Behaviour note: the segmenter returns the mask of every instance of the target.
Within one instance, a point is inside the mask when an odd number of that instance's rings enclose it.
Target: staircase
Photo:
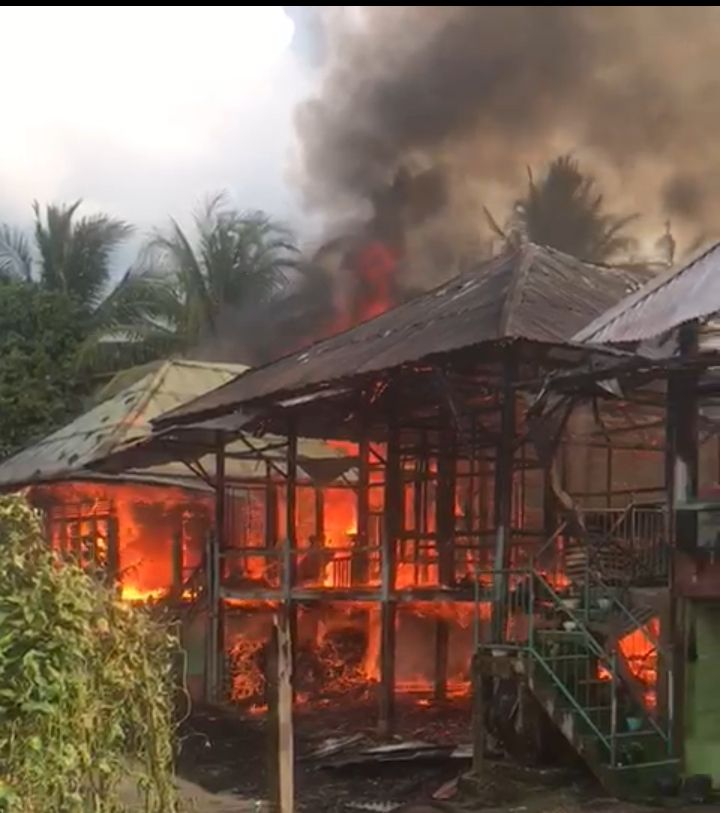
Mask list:
[[[533,621],[535,613],[528,615],[530,623],[525,661],[529,688],[565,737],[608,791],[620,797],[651,795],[659,780],[678,774],[679,762],[673,757],[671,722],[663,719],[646,705],[644,694],[634,680],[629,666],[613,641],[601,643],[585,618],[590,613],[587,607],[573,608],[576,602],[561,597],[542,576],[534,572],[532,606],[543,609],[556,624],[544,628]],[[641,618],[632,618],[632,629],[643,628]],[[616,598],[609,612],[620,613]],[[623,608],[622,615],[633,615]]]
[[[530,567],[509,577],[517,585],[511,598],[515,621],[524,615],[528,638],[505,648],[516,655],[530,690],[568,742],[609,792],[621,798],[657,796],[658,786],[674,780],[680,769],[673,750],[672,673],[663,676],[663,698],[659,698],[658,668],[671,666],[671,659],[662,651],[651,623],[657,612],[650,604],[635,600],[634,585],[667,585],[667,545],[661,522],[662,512],[654,511],[654,518],[638,520],[631,507],[622,511],[608,511],[603,518],[606,527],[590,529],[583,539],[556,545],[564,524],[538,553]],[[639,673],[635,652],[628,652],[628,635],[648,660],[647,674]],[[562,561],[548,562],[555,550],[562,550]],[[488,650],[504,649],[492,643]]]

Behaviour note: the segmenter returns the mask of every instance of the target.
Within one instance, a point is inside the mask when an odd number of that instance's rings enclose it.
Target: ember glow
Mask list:
[[[619,640],[618,645],[620,651],[624,657],[630,671],[642,688],[645,705],[649,709],[654,709],[657,704],[657,649],[653,642],[659,640],[660,628],[659,617],[654,617],[643,627],[632,631]],[[598,679],[610,681],[612,677],[610,673],[603,665],[598,665]]]
[[[298,640],[296,656],[296,684],[298,705],[346,698],[360,699],[373,695],[380,677],[380,607],[370,602],[327,602],[300,609],[298,620]],[[413,602],[399,608],[397,620],[396,692],[415,698],[418,704],[426,705],[434,690],[433,657],[435,630],[439,619],[449,624],[451,644],[446,697],[451,698],[468,697],[470,692],[469,666],[472,644],[473,605],[448,602]],[[252,610],[246,606],[243,613],[233,614],[228,620],[229,634],[228,663],[231,699],[252,713],[260,713],[265,707],[265,660],[272,627],[272,613],[266,609]],[[489,605],[483,608],[483,616],[489,617]]]

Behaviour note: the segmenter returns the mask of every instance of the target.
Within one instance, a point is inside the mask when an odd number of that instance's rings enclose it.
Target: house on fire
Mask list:
[[[95,461],[111,456],[121,456],[145,441],[151,435],[151,421],[159,415],[229,381],[247,369],[237,365],[175,360],[149,365],[124,387],[119,381],[116,392],[67,425],[0,464],[0,490],[24,489],[33,505],[42,510],[53,547],[86,565],[100,566],[118,579],[122,597],[130,601],[168,601],[195,597],[201,588],[198,577],[206,558],[206,547],[216,521],[214,484],[216,479],[215,455],[194,455],[192,447],[173,451],[175,459],[138,470],[129,468],[118,475],[107,475],[91,469]],[[284,516],[274,483],[285,474],[284,439],[268,436],[260,440],[237,434],[225,450],[223,464],[225,534],[246,549],[261,549],[276,544]],[[322,516],[328,538],[344,536],[351,524],[349,504],[354,473],[345,456],[321,441],[303,440],[298,443],[298,484],[301,497],[299,521],[308,536],[313,534],[325,491],[336,494],[342,514]],[[194,695],[202,695],[205,677],[205,620],[200,612],[186,613],[185,645],[189,656],[189,683]],[[239,569],[229,568],[235,578],[243,578]],[[232,629],[227,629],[228,647],[232,647]]]
[[[641,286],[621,272],[591,267],[544,248],[527,245],[365,324],[245,375],[156,421],[158,431],[190,432],[216,421],[289,436],[288,494],[292,494],[294,436],[349,440],[357,457],[358,530],[350,558],[351,585],[336,599],[371,601],[378,609],[377,633],[367,633],[367,649],[376,651],[380,724],[390,727],[405,656],[402,616],[422,614],[435,629],[426,662],[436,698],[448,693],[459,640],[451,634],[470,614],[476,699],[509,683],[547,716],[523,715],[527,726],[549,719],[608,788],[619,793],[654,793],[672,787],[677,772],[717,775],[720,710],[713,687],[718,669],[715,623],[719,595],[717,556],[720,462],[717,427],[720,246],[681,270],[667,272]],[[306,596],[294,581],[293,560],[300,554],[289,514],[282,598],[291,608]],[[373,503],[382,520],[378,534],[370,532],[371,484],[382,482],[381,495]],[[474,723],[479,754],[486,722],[483,714]]]
[[[611,377],[613,396],[581,372],[562,383],[566,395],[577,404],[602,394],[607,399],[657,405],[664,449],[666,504],[670,529],[668,557],[672,564],[666,584],[667,610],[663,615],[656,651],[659,691],[655,720],[668,734],[669,752],[679,760],[685,774],[710,776],[716,787],[720,782],[720,702],[716,688],[720,670],[720,641],[717,634],[720,617],[720,441],[720,378],[720,247],[718,243],[682,268],[662,274],[585,327],[576,338],[586,343],[623,348],[633,352],[633,359],[615,365],[603,375]]]
[[[231,603],[284,602],[296,620],[298,646],[330,629],[353,626],[361,653],[352,652],[354,679],[376,687],[381,727],[392,726],[396,695],[421,688],[438,698],[469,689],[470,657],[484,641],[520,645],[532,635],[536,601],[557,622],[586,583],[592,560],[575,527],[578,499],[587,508],[582,525],[595,533],[661,550],[667,536],[662,459],[654,405],[608,404],[598,424],[593,406],[563,422],[563,443],[551,467],[540,458],[543,445],[531,436],[530,405],[552,376],[567,376],[589,365],[596,371],[633,358],[622,350],[598,350],[571,339],[573,334],[639,287],[647,279],[642,273],[589,265],[545,247],[522,245],[386,313],[274,363],[250,371],[154,422],[155,436],[131,458],[135,467],[160,456],[167,439],[193,438],[199,451],[217,451],[217,439],[238,431],[271,432],[288,438],[285,492],[286,524],[281,567],[272,578],[231,585],[224,578],[206,597],[218,614]],[[347,546],[311,550],[299,536],[297,518],[297,436],[344,442],[357,471],[355,532]],[[644,700],[657,690],[655,672],[645,662],[662,598],[608,639],[624,643],[620,666],[587,660],[588,681],[625,676]],[[661,589],[667,578],[667,558],[658,554],[642,572],[643,589]],[[608,568],[616,581],[635,570],[621,543],[609,546]],[[313,557],[322,557],[327,578],[321,583],[306,584],[300,570]],[[216,556],[221,563],[239,555],[234,540],[219,538]],[[127,460],[97,461],[105,471],[117,471]],[[267,550],[266,561],[277,561],[278,550]]]
[[[365,688],[376,698],[380,728],[391,730],[397,699],[421,692],[439,699],[474,690],[476,760],[489,721],[511,749],[519,719],[489,719],[481,710],[491,692],[517,693],[509,708],[523,708],[522,723],[536,735],[553,724],[609,790],[621,793],[671,787],[678,772],[715,774],[720,714],[712,689],[717,662],[713,621],[717,612],[720,447],[716,428],[719,358],[715,317],[720,308],[720,247],[716,247],[685,268],[650,279],[641,271],[589,265],[548,248],[526,243],[375,318],[273,363],[230,377],[220,386],[155,418],[151,433],[115,453],[96,456],[86,467],[105,479],[196,460],[214,488],[212,533],[193,605],[202,607],[208,697],[262,703],[258,653],[268,638],[268,616],[281,603],[290,615],[297,656],[294,675],[298,697]],[[277,531],[260,548],[233,529],[225,489],[230,452],[238,438],[272,447],[274,480],[264,504],[273,505]],[[311,524],[304,507],[304,443],[332,444],[335,457],[319,478],[345,478],[342,488],[315,489]],[[325,533],[325,516],[334,511],[335,490],[342,494],[343,535]]]

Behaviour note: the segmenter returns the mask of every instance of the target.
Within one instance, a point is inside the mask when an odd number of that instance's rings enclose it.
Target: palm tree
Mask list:
[[[511,243],[524,239],[556,248],[581,259],[593,262],[608,262],[629,251],[635,242],[626,234],[626,228],[638,215],[620,216],[606,213],[604,196],[598,189],[596,179],[580,169],[578,162],[569,155],[554,158],[540,182],[536,182],[532,172],[528,167],[528,186],[525,195],[516,202],[508,227],[501,228],[488,210],[484,209],[492,230],[505,241]]]
[[[283,290],[291,273],[300,269],[299,253],[291,232],[261,212],[239,212],[228,205],[226,197],[222,193],[210,199],[202,209],[193,216],[196,238],[192,240],[176,221],[172,220],[169,231],[156,233],[148,244],[145,265],[151,274],[171,280],[171,291],[167,304],[167,323],[171,325],[180,343],[186,347],[192,346],[202,335],[214,335],[218,330],[218,317],[223,306],[239,307],[267,303]]]
[[[168,346],[159,342],[152,321],[163,313],[167,298],[166,287],[159,278],[130,268],[115,284],[112,279],[111,261],[113,253],[132,233],[131,225],[103,214],[77,218],[81,200],[68,205],[47,205],[43,214],[38,203],[34,203],[34,250],[24,233],[5,225],[0,226],[0,278],[24,280],[45,290],[67,295],[79,305],[85,336],[78,358],[79,365],[98,371],[110,372],[156,355]]]

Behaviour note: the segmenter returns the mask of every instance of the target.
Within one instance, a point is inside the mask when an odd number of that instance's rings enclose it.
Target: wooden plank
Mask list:
[[[370,499],[370,448],[367,435],[363,435],[359,443],[358,452],[357,509],[357,532],[355,546],[357,550],[352,553],[351,580],[353,585],[359,585],[366,584],[369,579],[369,558],[368,553],[369,535]]]

